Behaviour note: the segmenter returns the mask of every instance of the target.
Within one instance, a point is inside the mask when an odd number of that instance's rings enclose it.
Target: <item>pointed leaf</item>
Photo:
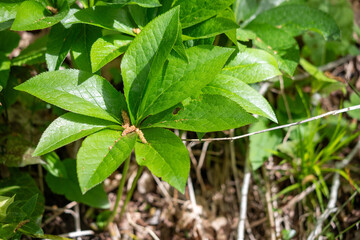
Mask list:
[[[25,1],[18,7],[16,17],[12,26],[11,29],[17,31],[27,31],[40,29],[47,28],[54,25],[59,22],[64,18],[65,18],[69,11],[69,8],[67,0],[57,0],[57,6],[46,6],[46,5],[36,1]],[[56,8],[56,13],[49,11],[48,7]]]
[[[282,74],[278,69],[278,65],[276,59],[268,53],[262,50],[256,49],[252,49],[248,48],[245,50],[240,52],[226,65],[221,73],[223,74],[232,76],[246,83],[254,83],[269,79]]]
[[[66,57],[74,40],[78,38],[79,32],[79,26],[75,25],[68,29],[64,27],[63,23],[59,23],[52,27],[48,39],[47,43],[46,56],[45,54],[46,61],[49,71],[58,70],[61,65]]]
[[[65,166],[66,172],[66,177],[53,176],[52,174],[47,174],[45,179],[52,192],[63,195],[70,201],[75,201],[86,204],[93,207],[97,208],[108,209],[109,207],[109,202],[106,194],[102,185],[98,185],[83,195],[80,189],[76,171],[76,161],[72,159],[67,159],[61,162]]]
[[[78,37],[73,43],[71,47],[71,54],[72,58],[74,61],[74,65],[81,70],[89,72],[92,72],[91,63],[91,55],[90,57],[92,45],[95,41],[102,36],[101,30],[102,29],[95,26],[81,24],[79,28],[79,33]]]
[[[82,193],[84,193],[103,181],[119,167],[131,153],[133,149],[137,135],[135,133],[129,134],[125,136],[121,136],[121,132],[112,130],[104,130],[89,136],[85,139],[77,155],[77,173]]]
[[[100,130],[110,126],[114,126],[115,123],[100,119],[77,114],[73,113],[66,113],[58,118],[52,122],[42,135],[33,155],[38,156],[43,155],[54,150],[70,143],[77,140],[87,136]]]
[[[187,99],[183,102],[183,106],[178,108],[173,113],[173,109],[168,110],[153,116],[148,117],[142,124],[142,128],[159,127],[171,128],[190,131],[203,132],[209,132],[226,130],[243,126],[256,121],[257,120],[241,108],[242,107],[234,101],[224,96],[218,95],[203,94],[196,98],[191,100]]]
[[[131,21],[131,17],[128,11],[120,5],[121,6],[114,6],[108,5],[110,6],[97,6],[90,8],[83,9],[76,11],[72,12],[69,18],[63,20],[64,25],[69,25],[77,23],[83,23],[88,24],[107,29],[114,30],[125,33],[131,35],[135,35],[132,29],[136,27]]]
[[[317,9],[311,8],[305,5],[293,4],[286,4],[281,6],[274,8],[264,12],[256,17],[253,21],[255,23],[264,23],[278,27],[289,33],[293,36],[299,35],[305,31],[309,30],[314,31],[319,33],[327,40],[338,40],[340,37],[340,30],[335,21],[327,14]]]
[[[211,1],[205,0],[194,0],[190,1],[186,0],[176,0],[174,6],[180,5],[181,12],[180,13],[180,19],[182,27],[185,28],[189,27],[206,20],[216,15],[221,12],[232,4],[235,0],[215,0]]]
[[[200,46],[187,49],[186,52],[189,58],[189,63],[177,57],[170,57],[166,64],[166,68],[164,73],[155,78],[150,81],[145,93],[143,100],[139,109],[138,118],[139,120],[148,115],[153,115],[165,110],[177,104],[186,98],[197,93],[205,86],[212,81],[222,68],[233,51],[233,49],[224,48],[212,46]]]
[[[108,35],[97,39],[92,46],[91,49],[90,55],[92,68],[92,72],[95,72],[102,68],[105,65],[117,57],[124,53],[128,46],[134,38],[125,35],[111,34],[113,35]]]
[[[130,112],[130,116],[133,121],[141,101],[143,93],[148,81],[159,73],[165,61],[176,41],[177,37],[179,24],[179,8],[175,8],[158,17],[149,23],[134,40],[130,45],[122,60],[121,68],[123,77],[125,96],[127,100]]]
[[[7,22],[9,22],[11,27],[12,21],[16,16],[17,10],[23,1],[23,0],[4,0],[0,2],[0,23]]]
[[[120,93],[107,81],[102,77],[86,72],[75,70],[59,70],[61,71],[48,72],[38,75],[18,86],[14,89],[27,92],[47,102],[69,111],[76,113],[99,118],[115,122],[119,122],[121,113],[121,109],[126,109],[125,101],[121,93]]]
[[[260,115],[268,118],[275,122],[277,122],[276,116],[271,107],[264,97],[255,90],[240,80],[230,76],[220,74],[208,85],[201,91],[207,94],[218,94],[228,98],[239,104],[243,109],[250,113]]]
[[[179,138],[173,133],[171,131],[159,128],[152,129],[144,129],[143,132],[148,144],[144,144],[136,141],[135,148],[136,159],[139,165],[147,166],[151,172],[177,189],[184,194],[186,183],[190,169],[190,162],[188,152],[185,146]]]

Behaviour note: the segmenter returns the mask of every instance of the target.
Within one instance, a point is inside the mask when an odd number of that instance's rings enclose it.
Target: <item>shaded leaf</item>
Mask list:
[[[22,50],[20,54],[16,57],[12,59],[12,66],[17,66],[30,65],[37,64],[45,62],[45,56],[47,40],[48,35],[44,35],[46,36],[41,37],[27,47],[26,49]]]
[[[0,23],[6,22],[10,23],[10,27],[13,19],[15,19],[18,8],[24,0],[2,0],[0,3]]]
[[[86,204],[92,207],[106,209],[110,207],[108,200],[107,195],[104,190],[102,185],[99,185],[90,190],[83,195],[80,189],[78,180],[76,172],[76,161],[72,159],[67,159],[62,162],[66,170],[66,177],[62,177],[54,176],[49,173],[47,174],[45,179],[52,192],[63,195],[70,201],[75,201]]]
[[[107,81],[101,77],[87,72],[75,70],[61,70],[57,71],[43,73],[36,76],[15,88],[16,90],[25,91],[47,102],[69,111],[76,113],[99,118],[119,123],[121,113],[121,109],[125,109],[125,101],[121,93],[120,93]]]
[[[8,78],[9,78],[10,68],[11,63],[9,59],[8,58],[4,53],[0,52],[0,92],[7,86]]]
[[[135,148],[136,160],[140,166],[141,165],[148,167],[151,172],[155,175],[161,178],[184,194],[185,188],[190,169],[190,161],[187,149],[180,139],[173,133],[171,131],[159,128],[155,128],[153,129],[144,129],[143,132],[148,144],[144,144],[136,141]]]
[[[92,68],[92,72],[95,72],[102,68],[105,65],[117,57],[124,53],[128,46],[134,38],[125,35],[111,34],[113,35],[108,35],[97,39],[92,46],[91,49],[90,55]]]
[[[119,167],[131,153],[133,149],[137,135],[135,133],[129,134],[125,136],[121,136],[121,132],[112,130],[104,130],[91,135],[85,139],[77,155],[77,173],[82,193],[84,193],[103,181]]]
[[[15,48],[18,46],[20,39],[20,35],[16,32],[15,32],[8,30],[3,30],[5,31],[0,31],[0,52],[2,52],[6,54],[6,55],[10,54],[13,50]]]
[[[107,3],[120,4],[135,4],[145,8],[150,8],[157,7],[161,6],[161,5],[158,0],[102,0]]]
[[[79,139],[80,139],[98,131],[107,127],[115,125],[113,124],[115,123],[104,120],[86,116],[73,113],[66,113],[53,121],[43,133],[34,153],[35,156],[39,156],[45,154]]]
[[[241,108],[242,107],[234,101],[221,95],[203,94],[196,98],[192,99],[187,99],[183,102],[183,106],[179,106],[178,112],[173,112],[174,109],[168,110],[153,116],[148,117],[142,124],[143,128],[161,127],[178,129],[183,130],[201,132],[208,132],[219,131],[241,127],[257,120]]]
[[[91,53],[91,49],[93,44],[98,38],[102,36],[101,29],[95,26],[81,24],[79,28],[79,33],[78,37],[73,43],[71,47],[71,55],[73,60],[76,67],[83,71],[92,72]]]
[[[74,40],[78,38],[79,32],[79,26],[75,25],[69,28],[65,28],[61,22],[52,27],[48,38],[45,58],[48,68],[49,72],[50,71],[58,70],[61,65],[66,57]]]

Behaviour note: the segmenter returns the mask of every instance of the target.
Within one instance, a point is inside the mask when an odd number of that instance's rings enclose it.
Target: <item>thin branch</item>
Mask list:
[[[251,136],[262,133],[276,130],[294,126],[309,122],[323,118],[327,116],[340,114],[341,113],[347,112],[360,109],[360,105],[357,105],[353,106],[328,112],[320,115],[316,116],[303,120],[293,123],[282,125],[275,127],[262,130],[242,135],[233,137],[214,138],[198,139],[181,139],[184,141],[200,142],[204,141],[218,141],[235,140]]]

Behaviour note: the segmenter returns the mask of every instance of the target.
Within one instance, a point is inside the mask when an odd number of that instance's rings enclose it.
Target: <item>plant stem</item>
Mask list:
[[[121,198],[125,183],[126,177],[129,167],[130,160],[131,158],[131,153],[130,155],[125,161],[123,170],[121,180],[119,184],[118,193],[117,191],[117,196],[114,208],[112,213],[109,218],[107,222],[107,225],[109,225],[114,219],[117,213],[117,211]]]
[[[144,166],[139,166],[137,173],[129,191],[126,196],[125,202],[124,203],[121,209],[121,211],[119,217],[120,219],[123,216],[125,209],[132,196],[136,186],[138,180],[143,170]]]

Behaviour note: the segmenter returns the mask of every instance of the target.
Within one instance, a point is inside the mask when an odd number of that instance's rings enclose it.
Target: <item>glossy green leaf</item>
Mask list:
[[[58,70],[61,65],[66,57],[68,53],[73,42],[77,39],[80,32],[79,30],[80,26],[75,25],[69,28],[65,28],[61,22],[52,27],[48,38],[45,58],[48,68],[49,72],[50,71]]]
[[[239,23],[247,19],[253,15],[256,11],[258,7],[259,3],[259,1],[249,0],[235,0],[234,4],[233,5],[233,9],[235,16],[236,22]]]
[[[305,31],[309,30],[317,32],[321,34],[325,39],[330,40],[336,40],[340,38],[340,30],[335,21],[327,14],[317,9],[311,8],[305,5],[290,4],[287,4],[271,9],[262,13],[256,17],[253,21],[255,23],[264,23],[278,27],[287,32],[293,36],[299,35]]]
[[[9,76],[10,71],[10,67],[11,63],[9,59],[8,58],[4,53],[0,52],[0,92],[6,87]]]
[[[235,22],[233,13],[230,9],[226,9],[226,10],[211,18],[205,21],[192,26],[187,28],[182,31],[185,36],[184,40],[185,39],[192,39],[207,38],[221,34],[227,32],[227,31],[239,28],[239,25]]]
[[[98,131],[107,127],[114,125],[114,122],[109,122],[105,120],[100,119],[77,114],[69,112],[63,115],[58,118],[52,122],[42,135],[33,155],[38,156],[43,155],[54,150]]]
[[[120,93],[107,81],[103,78],[97,75],[92,75],[91,73],[75,70],[61,70],[57,71],[43,73],[36,76],[15,88],[16,90],[25,91],[47,102],[69,111],[80,114],[112,121],[118,123],[121,115],[121,109],[126,109],[125,101],[121,93]]]
[[[12,66],[17,66],[30,65],[37,64],[45,62],[45,57],[48,35],[44,35],[46,36],[41,37],[36,40],[26,48],[25,49],[21,51],[20,55],[12,59]]]
[[[185,192],[185,187],[190,169],[190,161],[187,149],[180,139],[175,134],[168,130],[159,128],[152,129],[144,129],[143,132],[148,144],[144,144],[136,141],[135,148],[136,160],[139,164],[147,167],[152,173],[168,183],[183,193]]]
[[[124,4],[122,5],[129,4],[135,4],[142,7],[147,8],[160,7],[161,5],[158,0],[102,0],[107,3],[120,4]]]
[[[270,119],[275,122],[277,122],[276,116],[271,107],[264,97],[259,93],[245,83],[240,80],[230,76],[220,74],[208,85],[201,91],[207,94],[218,94],[228,98],[239,104],[243,109],[250,113],[255,114],[266,117]]]
[[[275,150],[278,144],[280,144],[282,140],[281,130],[275,130],[277,131],[272,131],[250,136],[250,142],[249,157],[252,168],[254,171],[263,165],[263,164],[272,154],[271,152]],[[253,132],[262,130],[268,128],[267,124],[268,120],[262,120],[250,126],[249,132]]]
[[[78,37],[73,43],[71,47],[71,55],[74,62],[74,65],[81,70],[89,72],[92,72],[91,56],[91,50],[92,46],[96,40],[102,36],[101,29],[95,26],[81,24],[79,28],[79,33]]]
[[[2,0],[0,3],[0,23],[6,22],[10,22],[12,25],[12,21],[16,16],[17,10],[18,8],[24,0]]]
[[[25,1],[18,7],[16,17],[12,26],[11,29],[17,31],[27,31],[40,29],[47,28],[54,25],[59,22],[64,18],[65,18],[69,11],[69,8],[67,0],[57,0],[57,6],[49,6],[57,8],[57,13],[53,13],[47,9],[46,3],[42,4],[41,2],[28,0],[30,1]]]
[[[288,33],[281,29],[271,25],[267,24],[258,24],[252,23],[247,25],[246,29],[250,30],[255,33],[257,37],[254,41],[255,45],[272,54],[278,61],[280,69],[284,70],[288,75],[293,75],[300,59],[299,47],[295,39]]]
[[[262,50],[256,49],[252,49],[248,48],[240,52],[226,65],[221,73],[223,74],[232,76],[246,83],[254,83],[269,79],[282,74],[281,73],[278,68],[277,60],[270,54]]]
[[[104,190],[102,185],[99,185],[90,190],[83,195],[80,189],[76,171],[76,160],[71,159],[67,159],[61,162],[65,166],[66,172],[66,177],[60,177],[54,176],[50,174],[47,174],[45,179],[52,192],[58,194],[64,195],[70,201],[75,201],[86,204],[92,207],[106,209],[110,208],[108,200],[107,195]]]
[[[231,5],[235,0],[215,0],[211,1],[205,0],[191,0],[193,1],[185,0],[178,0],[174,2],[174,6],[180,6],[181,11],[180,14],[180,19],[182,27],[185,28],[189,27],[206,20],[218,14]]]
[[[148,115],[153,115],[165,110],[177,104],[186,98],[195,94],[214,79],[216,75],[220,72],[222,68],[233,51],[233,49],[224,48],[212,46],[200,46],[187,49],[186,52],[189,58],[189,62],[187,62],[178,57],[170,57],[166,64],[165,63],[166,68],[162,75],[160,75],[149,82],[143,100],[139,109],[138,118],[139,120]]]
[[[221,95],[203,94],[196,98],[192,99],[187,99],[183,102],[183,106],[179,106],[175,111],[171,109],[147,118],[142,125],[143,128],[162,127],[191,131],[202,132],[209,132],[226,130],[243,126],[245,126],[257,120],[249,114],[237,103],[229,98]]]
[[[130,111],[130,116],[133,122],[142,99],[146,86],[150,80],[159,74],[166,59],[174,45],[177,39],[177,35],[179,31],[179,8],[174,8],[150,22],[140,33],[129,46],[122,60],[121,67],[124,85],[124,91]]]
[[[117,57],[124,53],[128,46],[134,38],[125,35],[115,34],[111,34],[113,35],[108,35],[97,39],[92,46],[91,49],[90,55],[92,68],[92,72],[95,72],[102,68],[105,65]]]
[[[0,31],[0,52],[3,52],[8,55],[9,54],[13,51],[13,49],[17,47],[19,43],[20,39],[20,37],[19,33],[13,31],[7,30],[3,30],[5,31]]]
[[[114,6],[108,5],[110,6],[95,6],[95,7],[72,11],[70,16],[63,20],[63,24],[68,25],[79,23],[83,23],[88,24],[107,29],[114,30],[125,33],[131,35],[135,35],[132,29],[136,27],[131,20],[131,16],[127,10],[121,6]]]
[[[77,155],[77,173],[82,193],[84,193],[103,181],[119,167],[131,153],[133,149],[137,135],[134,133],[122,136],[120,131],[108,130],[103,130],[91,135],[85,139]]]

